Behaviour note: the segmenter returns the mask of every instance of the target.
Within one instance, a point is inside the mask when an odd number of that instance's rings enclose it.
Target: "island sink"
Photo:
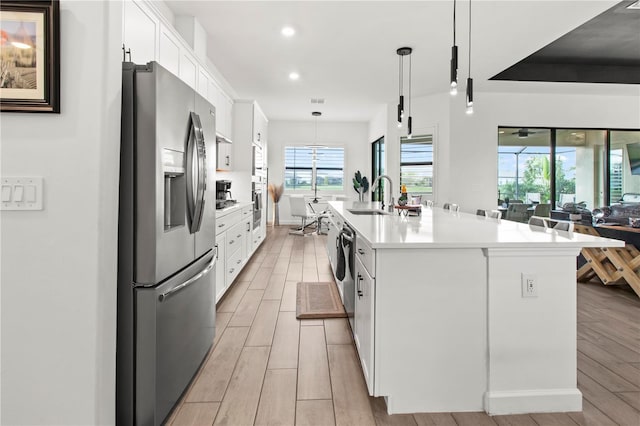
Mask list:
[[[372,209],[347,209],[351,214],[358,215],[388,215],[392,213],[384,211],[383,210],[373,209]]]

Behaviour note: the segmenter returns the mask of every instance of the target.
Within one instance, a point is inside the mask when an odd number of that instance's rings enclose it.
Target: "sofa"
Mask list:
[[[618,223],[624,225],[629,225],[629,218],[640,218],[640,194],[634,193],[625,193],[617,203],[612,205],[598,208],[593,210],[592,214],[598,223]]]

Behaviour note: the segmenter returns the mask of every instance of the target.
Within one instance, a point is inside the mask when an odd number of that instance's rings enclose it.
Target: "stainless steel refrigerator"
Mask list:
[[[191,88],[157,63],[151,62],[146,65],[123,63],[122,127],[120,169],[117,355],[116,413],[118,424],[156,425],[163,423],[199,368],[212,344],[215,330],[215,272],[217,252],[215,242],[215,108]]]

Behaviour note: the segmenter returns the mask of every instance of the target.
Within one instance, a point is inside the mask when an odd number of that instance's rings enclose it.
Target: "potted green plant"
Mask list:
[[[364,203],[364,195],[369,189],[369,183],[367,177],[363,176],[359,170],[355,174],[353,181],[353,186],[355,190],[359,195],[359,201]]]

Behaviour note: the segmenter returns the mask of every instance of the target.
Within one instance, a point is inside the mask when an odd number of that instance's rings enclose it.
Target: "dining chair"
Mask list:
[[[551,204],[545,204],[547,203],[543,204],[537,204],[534,209],[533,214],[533,216],[545,217],[549,217],[550,215],[551,208]]]
[[[502,216],[502,212],[499,210],[493,210],[489,211],[486,211],[485,213],[487,218],[500,219]]]
[[[485,216],[486,218],[487,214],[487,211],[483,209],[478,209],[477,208],[476,215],[481,216]]]
[[[295,217],[300,217],[301,221],[301,227],[289,231],[290,234],[301,235],[305,235],[305,229],[316,222],[318,216],[312,210],[308,204],[304,196],[289,196],[290,204],[290,214]]]
[[[425,204],[426,204],[427,207],[433,208],[435,204],[433,200],[426,200]]]
[[[548,227],[545,218],[537,216],[531,216],[529,219],[528,224],[532,226],[540,227],[545,229]]]
[[[446,210],[450,210],[450,203],[444,203],[443,205],[443,209]]]
[[[574,229],[574,222],[563,221],[561,222],[557,222],[553,227],[554,230],[572,232]]]
[[[521,203],[517,203],[515,204],[510,204],[506,213],[506,219],[508,220],[526,223],[528,220],[529,215],[528,214],[528,205]]]
[[[453,203],[449,205],[449,210],[455,212],[459,212],[460,208],[458,204],[453,204]]]

